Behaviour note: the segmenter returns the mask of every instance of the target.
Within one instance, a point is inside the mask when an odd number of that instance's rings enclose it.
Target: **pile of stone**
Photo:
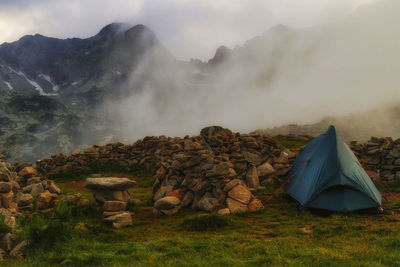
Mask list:
[[[42,176],[38,172],[32,164],[18,164],[13,167],[4,161],[0,155],[0,213],[4,218],[4,223],[11,228],[11,232],[0,236],[0,259],[6,256],[17,257],[22,256],[27,245],[26,242],[15,243],[15,236],[18,231],[17,227],[16,218],[24,211],[29,211],[33,209],[33,199],[37,197],[37,207],[40,212],[47,212],[52,209],[57,202],[56,198],[60,192],[60,190],[53,181],[47,180]]]
[[[221,127],[214,126],[203,129],[200,136],[186,137],[174,143],[167,144],[159,151],[160,167],[155,177],[153,188],[154,214],[159,215],[171,215],[186,207],[224,214],[259,210],[263,207],[262,202],[251,193],[259,188],[260,184],[268,186],[279,177],[284,176],[290,168],[290,164],[296,155],[278,145],[273,139],[267,136],[263,136],[256,132],[245,134],[234,133]]]
[[[134,186],[137,183],[127,178],[109,177],[100,177],[98,178],[87,178],[85,182],[84,186],[92,191],[95,200],[103,204],[103,221],[106,223],[111,225],[115,228],[119,228],[127,226],[132,225],[132,213],[126,211],[127,204],[130,202],[130,196],[128,189]]]
[[[400,181],[400,139],[394,140],[391,137],[383,138],[372,137],[370,140],[365,143],[361,143],[356,141],[351,142],[350,146],[356,155],[372,169],[383,179],[390,182]]]

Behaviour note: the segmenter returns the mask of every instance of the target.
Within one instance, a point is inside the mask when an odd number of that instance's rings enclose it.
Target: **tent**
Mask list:
[[[300,203],[302,207],[320,209],[343,212],[372,208],[377,208],[381,206],[381,195],[349,147],[345,144],[337,133],[334,126],[330,126],[328,130],[323,134],[317,137],[304,148],[297,157],[289,174],[290,180],[285,188],[286,192]]]

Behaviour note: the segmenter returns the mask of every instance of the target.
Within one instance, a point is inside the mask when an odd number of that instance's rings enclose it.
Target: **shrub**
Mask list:
[[[20,220],[22,228],[22,239],[29,241],[30,246],[34,247],[39,246],[48,248],[52,246],[56,242],[65,240],[71,235],[73,227],[73,223],[71,221],[71,207],[64,203],[61,202],[56,205],[51,213],[47,215],[38,214],[26,215]],[[26,217],[30,216],[30,218]]]
[[[215,231],[225,226],[229,225],[229,218],[226,216],[219,215],[215,214],[210,214],[212,215],[201,215],[194,217],[190,218],[186,218],[183,223],[184,227],[190,231],[196,231],[200,232],[211,231]]]

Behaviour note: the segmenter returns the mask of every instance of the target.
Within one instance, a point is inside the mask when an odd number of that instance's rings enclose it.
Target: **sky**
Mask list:
[[[38,33],[48,36],[61,38],[76,37],[85,38],[94,35],[104,26],[112,22],[125,22],[133,25],[141,23],[150,27],[156,34],[162,43],[179,59],[187,60],[191,58],[199,58],[205,60],[212,57],[217,47],[224,45],[231,47],[242,44],[247,40],[262,33],[274,25],[282,24],[297,28],[303,28],[330,23],[348,15],[359,7],[380,0],[229,0],[81,0],[0,0],[0,43],[15,41],[24,35]]]

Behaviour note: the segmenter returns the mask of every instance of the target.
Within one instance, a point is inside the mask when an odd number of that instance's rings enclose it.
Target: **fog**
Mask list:
[[[159,135],[180,136],[199,133],[202,127],[216,124],[238,131],[244,132],[292,123],[302,124],[315,122],[327,116],[343,116],[351,114],[362,114],[368,111],[389,107],[398,103],[400,96],[398,85],[400,81],[400,39],[398,33],[400,22],[400,2],[395,0],[382,0],[370,5],[361,6],[350,15],[333,22],[306,28],[295,28],[277,27],[268,31],[258,39],[248,42],[234,49],[230,58],[217,66],[203,65],[197,69],[171,61],[165,58],[160,51],[150,51],[138,68],[133,71],[130,79],[131,95],[115,105],[124,138],[131,141],[146,135]],[[144,75],[150,78],[138,89],[136,81]],[[381,126],[384,116],[379,116]],[[192,73],[200,73],[200,78]]]

